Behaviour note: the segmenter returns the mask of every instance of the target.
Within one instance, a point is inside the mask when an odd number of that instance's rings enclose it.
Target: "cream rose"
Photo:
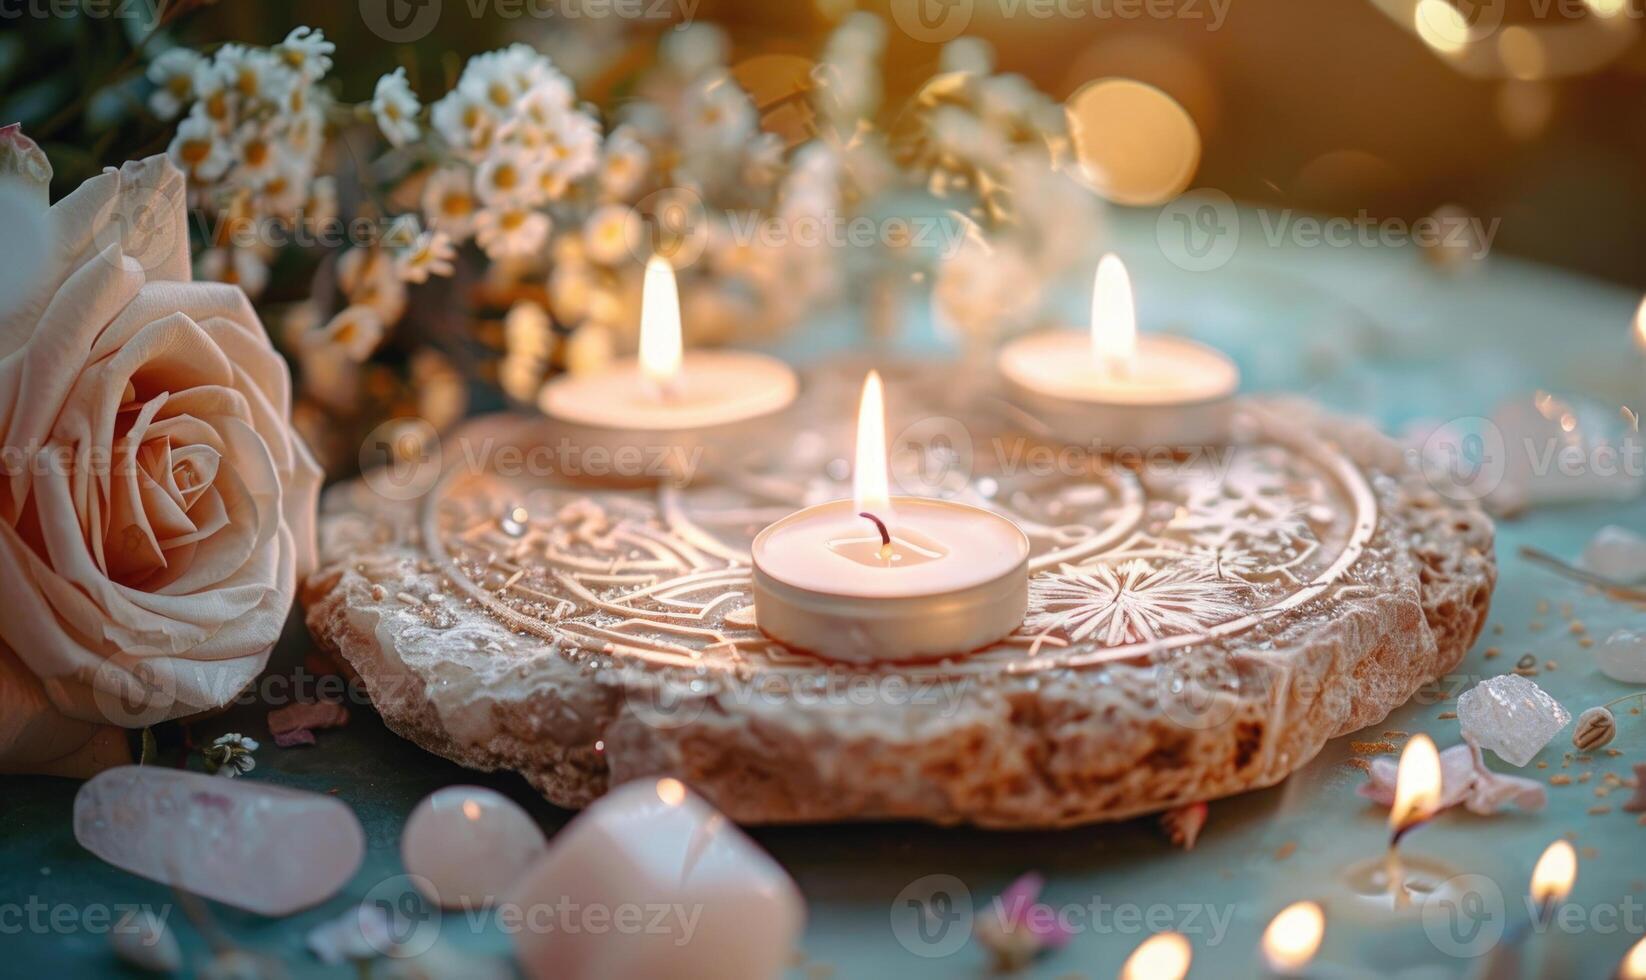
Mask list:
[[[261,671],[290,611],[297,578],[313,566],[314,515],[321,473],[290,423],[290,376],[244,294],[236,286],[190,281],[184,177],[166,158],[157,156],[97,175],[48,210],[45,272],[22,296],[0,296],[0,596],[0,771],[86,770],[118,750],[109,728],[146,725],[220,706],[238,695]],[[0,154],[38,151],[12,131]]]

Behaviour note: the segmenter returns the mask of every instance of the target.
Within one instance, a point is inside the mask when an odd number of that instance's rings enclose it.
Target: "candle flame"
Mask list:
[[[1396,835],[1411,826],[1432,816],[1438,807],[1442,789],[1442,779],[1439,756],[1433,741],[1426,735],[1420,733],[1410,740],[1401,755],[1397,771],[1395,799],[1390,811],[1389,826]]]
[[[1531,897],[1538,903],[1557,902],[1565,899],[1570,892],[1575,881],[1577,870],[1577,856],[1570,842],[1563,838],[1555,841],[1545,850],[1535,866],[1531,881]]]
[[[648,262],[644,273],[639,344],[639,357],[641,373],[650,388],[661,398],[670,394],[677,388],[682,360],[682,332],[678,289],[673,269],[665,259],[654,255]]]
[[[1296,970],[1307,964],[1315,955],[1322,942],[1325,925],[1324,914],[1320,905],[1311,901],[1300,901],[1288,906],[1276,915],[1264,932],[1262,943],[1263,952],[1271,968],[1277,971]]]
[[[883,386],[878,373],[871,370],[866,377],[862,391],[857,424],[854,477],[854,503],[856,511],[871,513],[889,525],[891,513],[885,430]]]
[[[1620,980],[1646,980],[1646,939],[1641,939],[1627,953],[1619,967],[1618,974]]]
[[[1126,267],[1116,255],[1110,253],[1104,255],[1098,264],[1094,279],[1090,319],[1092,353],[1099,367],[1110,372],[1124,372],[1134,359],[1137,345],[1137,324],[1132,286]]]
[[[1164,932],[1152,936],[1139,945],[1127,959],[1120,974],[1120,980],[1181,980],[1188,972],[1192,959],[1192,950],[1188,941],[1184,936],[1174,932]]]
[[[1646,299],[1643,299],[1634,316],[1633,327],[1634,339],[1637,346],[1642,352],[1646,352]]]

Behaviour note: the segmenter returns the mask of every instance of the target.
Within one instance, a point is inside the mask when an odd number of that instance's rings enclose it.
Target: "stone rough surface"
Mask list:
[[[935,664],[846,669],[783,648],[758,633],[748,592],[747,542],[764,524],[801,505],[850,494],[829,461],[850,459],[849,425],[820,429],[814,419],[850,419],[859,372],[842,384],[810,377],[797,422],[686,489],[599,489],[505,476],[467,466],[475,447],[554,445],[537,420],[485,418],[445,442],[452,468],[434,491],[406,501],[369,480],[334,487],[322,505],[322,566],[305,584],[308,623],[318,642],[360,675],[388,726],[432,752],[480,770],[515,769],[555,803],[580,808],[623,781],[673,775],[743,824],[898,818],[999,827],[1053,827],[1129,817],[1274,784],[1312,758],[1327,739],[1373,724],[1463,657],[1484,624],[1496,574],[1491,523],[1476,506],[1437,493],[1375,429],[1296,403],[1243,403],[1233,458],[1162,474],[1091,460],[1089,472],[1029,473],[1034,456],[969,412],[986,398],[889,372],[892,403],[920,411],[888,421],[902,446],[935,416],[966,418],[965,428],[928,441],[926,458],[893,463],[905,492],[947,492],[1013,516],[1031,537],[1032,609],[1023,629],[994,647]],[[964,480],[953,481],[956,440],[970,440]],[[506,529],[500,517],[524,506],[532,520]]]

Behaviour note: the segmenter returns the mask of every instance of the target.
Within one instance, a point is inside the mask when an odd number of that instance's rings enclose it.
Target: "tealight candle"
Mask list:
[[[950,501],[889,495],[882,386],[878,375],[871,371],[865,382],[859,411],[853,498],[806,508],[768,526],[752,541],[753,589],[758,627],[788,645],[834,659],[859,662],[933,658],[973,651],[1005,636],[1020,624],[1027,610],[1028,539],[1013,522],[989,511]]]
[[[1399,849],[1402,840],[1408,833],[1433,818],[1442,809],[1443,769],[1438,751],[1428,735],[1420,733],[1411,738],[1400,755],[1395,782],[1394,796],[1387,820],[1389,835],[1387,849],[1382,856],[1352,864],[1345,873],[1348,883],[1358,897],[1373,907],[1399,912],[1410,908],[1414,894],[1428,893],[1455,874],[1447,866],[1425,859],[1409,862],[1403,859]]]
[[[672,433],[730,425],[778,412],[793,402],[799,389],[794,371],[779,359],[737,350],[683,351],[680,307],[675,273],[666,260],[655,255],[647,264],[643,286],[638,357],[617,360],[605,370],[590,374],[567,374],[546,384],[539,395],[539,407],[552,418],[582,426],[631,434]]]
[[[1163,932],[1151,936],[1138,945],[1126,960],[1119,975],[1119,980],[1182,980],[1188,973],[1192,960],[1192,947],[1184,936],[1175,932]]]
[[[1646,939],[1642,939],[1634,944],[1625,955],[1616,972],[1617,980],[1646,980]]]
[[[1138,334],[1131,280],[1122,262],[1111,253],[1102,258],[1095,274],[1089,335],[1067,330],[1040,331],[1009,342],[998,355],[997,365],[1013,400],[1047,426],[1054,435],[1070,441],[1131,448],[1204,445],[1223,441],[1227,432],[1228,404],[1238,389],[1239,372],[1232,360],[1217,350],[1184,338]]]
[[[1318,903],[1311,901],[1300,901],[1288,906],[1275,916],[1263,933],[1261,948],[1265,964],[1272,975],[1278,977],[1299,977],[1303,970],[1315,956],[1323,940],[1325,923],[1324,912]]]

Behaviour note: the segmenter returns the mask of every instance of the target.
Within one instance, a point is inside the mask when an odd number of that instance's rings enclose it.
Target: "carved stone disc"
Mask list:
[[[445,470],[433,487],[414,499],[373,477],[333,488],[322,507],[322,567],[304,587],[311,631],[360,675],[388,725],[429,750],[478,769],[517,769],[555,803],[579,807],[623,780],[666,773],[686,781],[742,823],[899,818],[1005,827],[1048,827],[1124,817],[1273,784],[1310,759],[1327,738],[1374,723],[1460,660],[1484,623],[1495,576],[1491,524],[1476,507],[1437,494],[1376,431],[1296,402],[1238,402],[1234,445],[1170,459],[1041,443],[987,382],[931,371],[887,371],[894,476],[904,493],[954,496],[1012,517],[1032,540],[1030,611],[1021,629],[996,646],[936,663],[866,667],[826,663],[776,644],[758,631],[749,592],[749,542],[763,526],[801,506],[847,495],[858,370],[839,367],[812,373],[798,407],[756,437],[700,458],[692,484],[595,485],[580,475],[612,462],[578,457],[539,418],[486,417],[445,440]],[[649,448],[627,464],[644,469],[667,462]]]

